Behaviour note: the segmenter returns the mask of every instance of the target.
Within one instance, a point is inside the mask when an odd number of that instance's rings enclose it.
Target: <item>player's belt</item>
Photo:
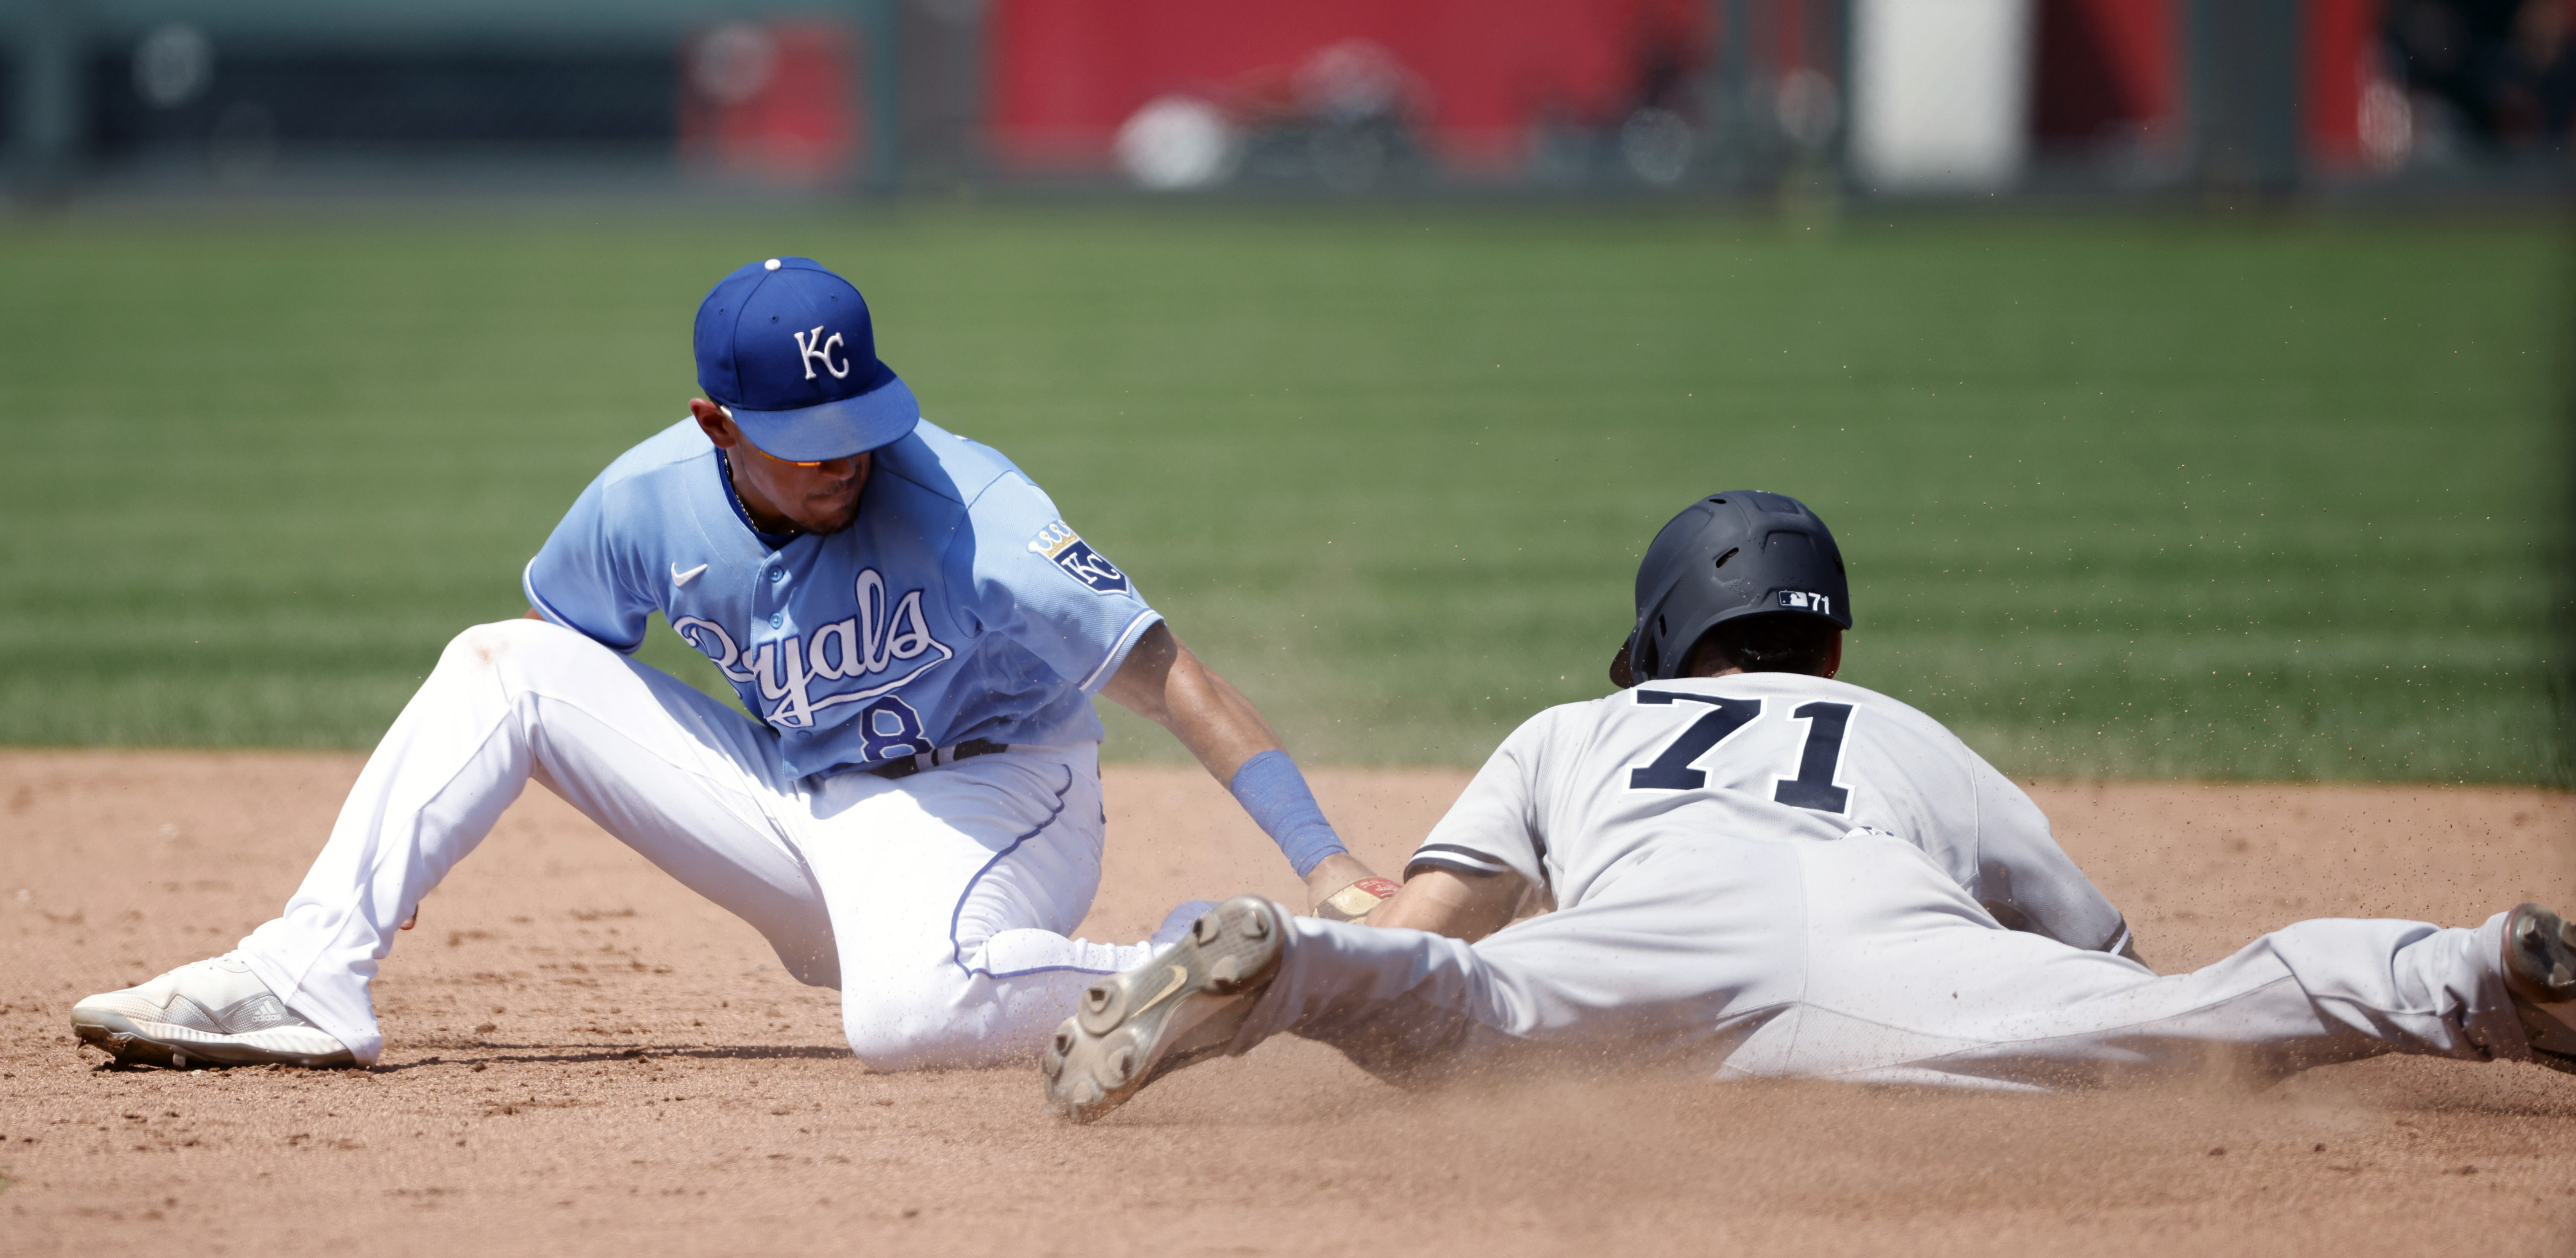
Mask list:
[[[979,738],[967,740],[951,747],[892,761],[862,770],[888,780],[901,779],[928,768],[968,758],[1009,751],[1009,745]]]

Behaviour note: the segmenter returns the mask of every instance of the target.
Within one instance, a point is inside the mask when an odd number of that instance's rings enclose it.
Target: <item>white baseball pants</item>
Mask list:
[[[240,954],[287,1006],[343,1040],[362,1064],[383,1050],[368,987],[402,922],[534,778],[659,867],[762,932],[788,972],[807,984],[842,988],[844,1023],[851,1049],[872,1069],[978,1065],[1031,1055],[1091,978],[1147,961],[1150,945],[1100,945],[1066,937],[1086,913],[1098,885],[1104,825],[1095,744],[1016,748],[888,780],[860,772],[813,780],[787,777],[771,732],[731,706],[569,630],[531,619],[471,628],[456,638],[368,760],[315,864],[283,913],[241,941]]]
[[[2160,977],[2133,961],[2003,929],[1909,842],[1859,835],[1837,841],[1676,841],[1648,850],[1579,905],[1515,924],[1473,945],[1441,936],[1296,918],[1282,966],[1235,1042],[1235,1052],[1282,1031],[1328,1042],[1379,1077],[1410,1085],[1513,1064],[1665,1063],[1722,1077],[1763,1076],[2046,1090],[2218,1071],[2264,1082],[2313,1066],[2399,1051],[2471,1059],[2528,1059],[2528,1046],[2500,978],[2502,913],[2474,930],[2388,920],[2312,919],[2264,936],[2230,958],[2195,972]]]

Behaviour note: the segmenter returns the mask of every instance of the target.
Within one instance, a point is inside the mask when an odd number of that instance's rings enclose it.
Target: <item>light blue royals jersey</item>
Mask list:
[[[799,534],[773,549],[748,523],[723,480],[717,450],[693,421],[682,421],[624,454],[593,480],[524,571],[524,592],[540,615],[625,653],[638,648],[654,610],[731,680],[747,709],[776,730],[789,769],[802,776],[879,763],[977,738],[1006,743],[1059,744],[1098,739],[1104,732],[1086,697],[1104,685],[1142,634],[1159,619],[1124,575],[1065,525],[1047,496],[1001,453],[922,421],[910,435],[877,451],[854,524],[836,535]]]

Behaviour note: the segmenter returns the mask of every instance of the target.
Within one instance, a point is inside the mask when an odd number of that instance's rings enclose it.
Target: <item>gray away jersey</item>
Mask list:
[[[2083,949],[2116,950],[2128,940],[2123,918],[2054,842],[2046,817],[2026,795],[1936,721],[1900,702],[1850,684],[1797,674],[1756,673],[1647,683],[1597,700],[1553,707],[1530,719],[1502,744],[1407,864],[1407,872],[1432,867],[1478,876],[1514,871],[1569,908],[1631,856],[1659,843],[1715,836],[1738,840],[1835,840],[1860,827],[1897,836],[1919,847],[2003,922]]]

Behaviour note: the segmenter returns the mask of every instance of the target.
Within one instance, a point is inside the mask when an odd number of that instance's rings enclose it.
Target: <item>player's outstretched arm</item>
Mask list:
[[[1366,916],[1370,926],[1421,930],[1473,942],[1496,932],[1513,919],[1528,884],[1520,875],[1508,872],[1470,876],[1444,869],[1426,868],[1406,879],[1401,890]]]
[[[1165,624],[1157,624],[1147,631],[1100,693],[1170,731],[1245,807],[1247,812],[1280,846],[1307,885],[1310,907],[1320,906],[1338,892],[1374,877],[1368,868],[1346,852],[1272,728],[1242,693],[1198,660]]]

